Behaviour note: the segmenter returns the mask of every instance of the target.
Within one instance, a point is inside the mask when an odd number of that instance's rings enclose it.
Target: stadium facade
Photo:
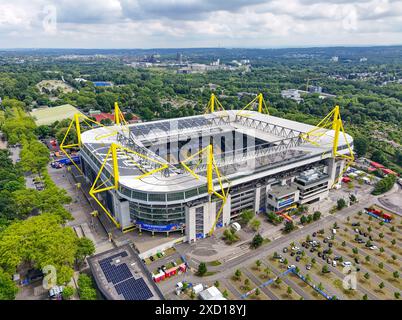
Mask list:
[[[324,134],[311,140],[302,138],[315,127],[313,126],[252,111],[229,110],[209,113],[204,115],[143,123],[125,126],[100,127],[81,133],[81,168],[86,179],[92,184],[113,185],[113,177],[118,171],[119,178],[115,188],[95,195],[123,231],[135,228],[155,233],[183,232],[189,242],[207,236],[210,231],[235,221],[245,209],[253,210],[258,214],[269,211],[283,213],[301,204],[310,204],[326,198],[330,189],[337,183],[345,165],[344,159],[333,156],[334,130],[325,130]],[[337,154],[348,154],[353,143],[352,137],[346,134],[338,136]],[[208,155],[199,151],[212,144],[214,170],[208,175]],[[222,199],[208,192],[208,179],[212,179],[212,188],[226,192],[226,198]],[[122,147],[115,150],[115,158],[107,156],[111,145]]]

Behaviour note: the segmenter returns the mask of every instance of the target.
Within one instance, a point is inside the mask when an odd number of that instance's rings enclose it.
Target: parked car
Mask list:
[[[343,257],[339,256],[336,256],[335,255],[334,260],[339,260]]]
[[[155,261],[155,258],[152,256],[149,257],[151,261]]]
[[[311,264],[307,264],[306,267],[307,270],[309,270],[313,267],[312,266]]]
[[[301,259],[301,257],[300,256],[296,256],[296,260],[298,263]]]
[[[352,263],[348,261],[344,261],[343,263],[342,261],[342,266],[347,267],[347,266],[351,266],[352,264]]]
[[[291,256],[295,256],[295,252],[291,252],[290,254]]]
[[[311,235],[314,237],[316,237],[317,233],[315,232]]]
[[[294,265],[288,265],[287,269],[288,268],[289,269],[293,269],[297,267]]]
[[[285,259],[284,258],[280,258],[279,262],[282,263],[284,263]]]
[[[332,261],[332,266],[335,267],[337,266],[337,262],[335,261],[336,260]]]
[[[284,253],[288,252],[288,248],[286,247],[284,248],[283,249],[283,253]]]
[[[300,248],[296,246],[292,247],[293,252],[294,251],[296,251],[300,250]]]
[[[369,249],[373,250],[377,250],[379,248],[377,246],[373,245],[369,247],[371,248]]]

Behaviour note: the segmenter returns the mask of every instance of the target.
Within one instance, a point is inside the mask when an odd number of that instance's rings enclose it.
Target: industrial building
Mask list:
[[[166,234],[177,232],[183,233],[189,242],[205,237],[216,229],[227,225],[238,218],[243,210],[250,209],[259,214],[269,211],[284,212],[299,205],[317,202],[327,197],[330,189],[340,183],[338,178],[344,171],[347,157],[352,157],[353,138],[344,133],[338,109],[333,110],[334,120],[330,128],[321,128],[249,110],[229,110],[217,111],[212,108],[212,112],[202,115],[122,126],[100,127],[83,132],[80,137],[80,162],[82,173],[92,185],[92,194],[116,225],[124,231],[133,229]]]

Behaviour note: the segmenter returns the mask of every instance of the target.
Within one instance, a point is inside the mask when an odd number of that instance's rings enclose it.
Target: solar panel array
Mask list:
[[[154,296],[145,282],[143,278],[135,279],[132,274],[126,263],[122,263],[118,265],[112,264],[113,260],[119,258],[123,258],[128,256],[127,251],[122,252],[114,255],[99,261],[99,264],[108,282],[113,284],[118,294],[123,296],[126,300],[146,300]]]
[[[135,135],[145,135],[149,134],[152,130],[165,131],[169,131],[176,128],[176,125],[178,129],[194,128],[209,125],[209,120],[203,117],[197,117],[190,119],[185,119],[177,120],[177,124],[172,125],[170,121],[159,122],[155,123],[143,124],[137,125],[131,128]]]
[[[153,296],[152,292],[149,289],[147,285],[143,279],[141,278],[137,279],[131,278],[129,279],[116,285],[115,287],[118,294],[122,294],[126,300],[147,300]]]

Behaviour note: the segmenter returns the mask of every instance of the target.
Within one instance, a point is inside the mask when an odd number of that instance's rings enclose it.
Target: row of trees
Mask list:
[[[388,191],[391,190],[395,183],[397,178],[395,177],[397,176],[393,175],[389,174],[376,183],[376,184],[372,193],[374,195],[379,195]]]
[[[1,129],[10,141],[23,143],[20,154],[21,160],[14,165],[10,158],[9,150],[0,150],[0,277],[0,299],[13,299],[17,292],[17,287],[11,279],[13,274],[16,273],[21,264],[28,264],[30,268],[41,269],[46,266],[51,265],[55,267],[58,285],[70,282],[75,267],[81,265],[85,257],[94,253],[95,247],[91,240],[84,238],[79,239],[70,227],[65,227],[65,223],[73,218],[70,213],[63,205],[70,203],[71,199],[64,189],[58,188],[48,174],[46,168],[49,161],[49,151],[35,136],[36,126],[30,117],[18,106],[13,105],[3,110],[4,117]],[[26,172],[37,173],[44,184],[44,190],[40,191],[26,188],[24,176]]]

